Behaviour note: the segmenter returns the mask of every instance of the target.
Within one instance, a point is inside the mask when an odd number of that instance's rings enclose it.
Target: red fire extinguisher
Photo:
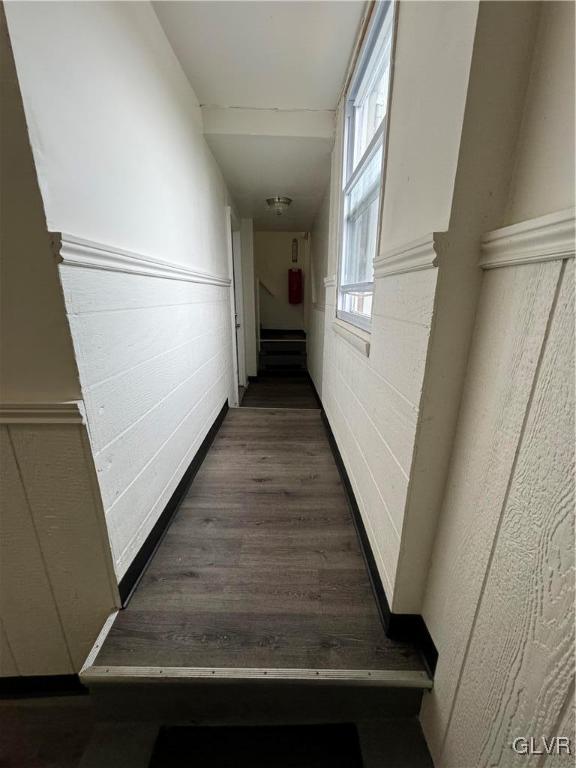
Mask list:
[[[289,271],[288,282],[289,304],[298,304],[302,302],[303,298],[303,277],[301,269],[291,268]]]

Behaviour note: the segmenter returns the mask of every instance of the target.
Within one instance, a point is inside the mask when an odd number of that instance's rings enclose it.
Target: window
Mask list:
[[[342,233],[337,316],[362,328],[369,329],[372,306],[373,284],[373,262],[377,248],[383,161],[388,112],[393,22],[393,2],[379,2],[377,6],[346,95],[344,151],[342,182]]]

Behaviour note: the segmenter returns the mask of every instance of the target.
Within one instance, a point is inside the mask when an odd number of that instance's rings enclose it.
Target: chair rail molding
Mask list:
[[[481,243],[482,255],[480,266],[484,269],[488,269],[570,258],[574,258],[575,252],[576,220],[576,209],[569,208],[492,231],[484,235]]]
[[[438,241],[440,233],[429,233],[415,240],[387,249],[374,259],[374,277],[379,278],[391,275],[417,271],[438,266]]]
[[[0,424],[86,424],[84,406],[81,400],[55,403],[0,403]]]
[[[324,281],[324,287],[326,288],[334,286],[336,283],[336,275],[335,274],[324,277],[323,283]]]
[[[232,281],[229,277],[193,270],[181,265],[137,253],[64,233],[51,233],[53,249],[59,262],[64,265],[116,272],[222,286],[229,287]]]

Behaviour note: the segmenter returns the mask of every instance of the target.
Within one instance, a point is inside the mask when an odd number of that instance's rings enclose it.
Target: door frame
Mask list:
[[[237,349],[238,377],[238,384],[245,387],[247,385],[246,372],[245,318],[244,309],[243,286],[241,232],[239,222],[238,229],[232,228],[232,241],[234,284],[234,292],[236,321],[235,325]]]
[[[240,230],[240,222],[238,217],[231,206],[226,206],[225,211],[226,240],[228,268],[228,275],[230,280],[229,295],[230,330],[231,352],[231,379],[229,387],[229,407],[239,407],[239,353],[237,341],[236,317],[237,313],[235,296],[236,292],[235,281],[235,262],[234,253],[237,249],[240,264],[240,242],[238,237],[238,248],[235,250],[234,233]],[[241,318],[242,328],[243,330],[243,318]]]

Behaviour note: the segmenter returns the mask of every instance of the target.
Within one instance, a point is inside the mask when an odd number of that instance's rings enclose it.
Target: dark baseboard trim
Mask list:
[[[17,676],[0,678],[0,698],[11,699],[82,695],[88,695],[88,690],[80,681],[78,675],[73,674],[65,675],[27,676]]]
[[[387,636],[391,639],[409,641],[418,646],[431,674],[435,671],[438,655],[437,651],[422,616],[417,614],[400,614],[392,613],[387,599],[372,550],[350,480],[324,408],[322,408],[321,415],[332,451],[344,486],[352,516],[366,565],[383,626]]]
[[[228,410],[228,402],[225,402],[211,427],[163,511],[123,577],[118,585],[123,608],[127,605],[140,580],[161,542],[180,504],[187,492],[190,485],[201,465]]]
[[[321,399],[314,382],[308,370],[307,372],[307,376],[309,380],[311,386],[319,409],[321,410],[323,415],[323,419],[326,419]]]

